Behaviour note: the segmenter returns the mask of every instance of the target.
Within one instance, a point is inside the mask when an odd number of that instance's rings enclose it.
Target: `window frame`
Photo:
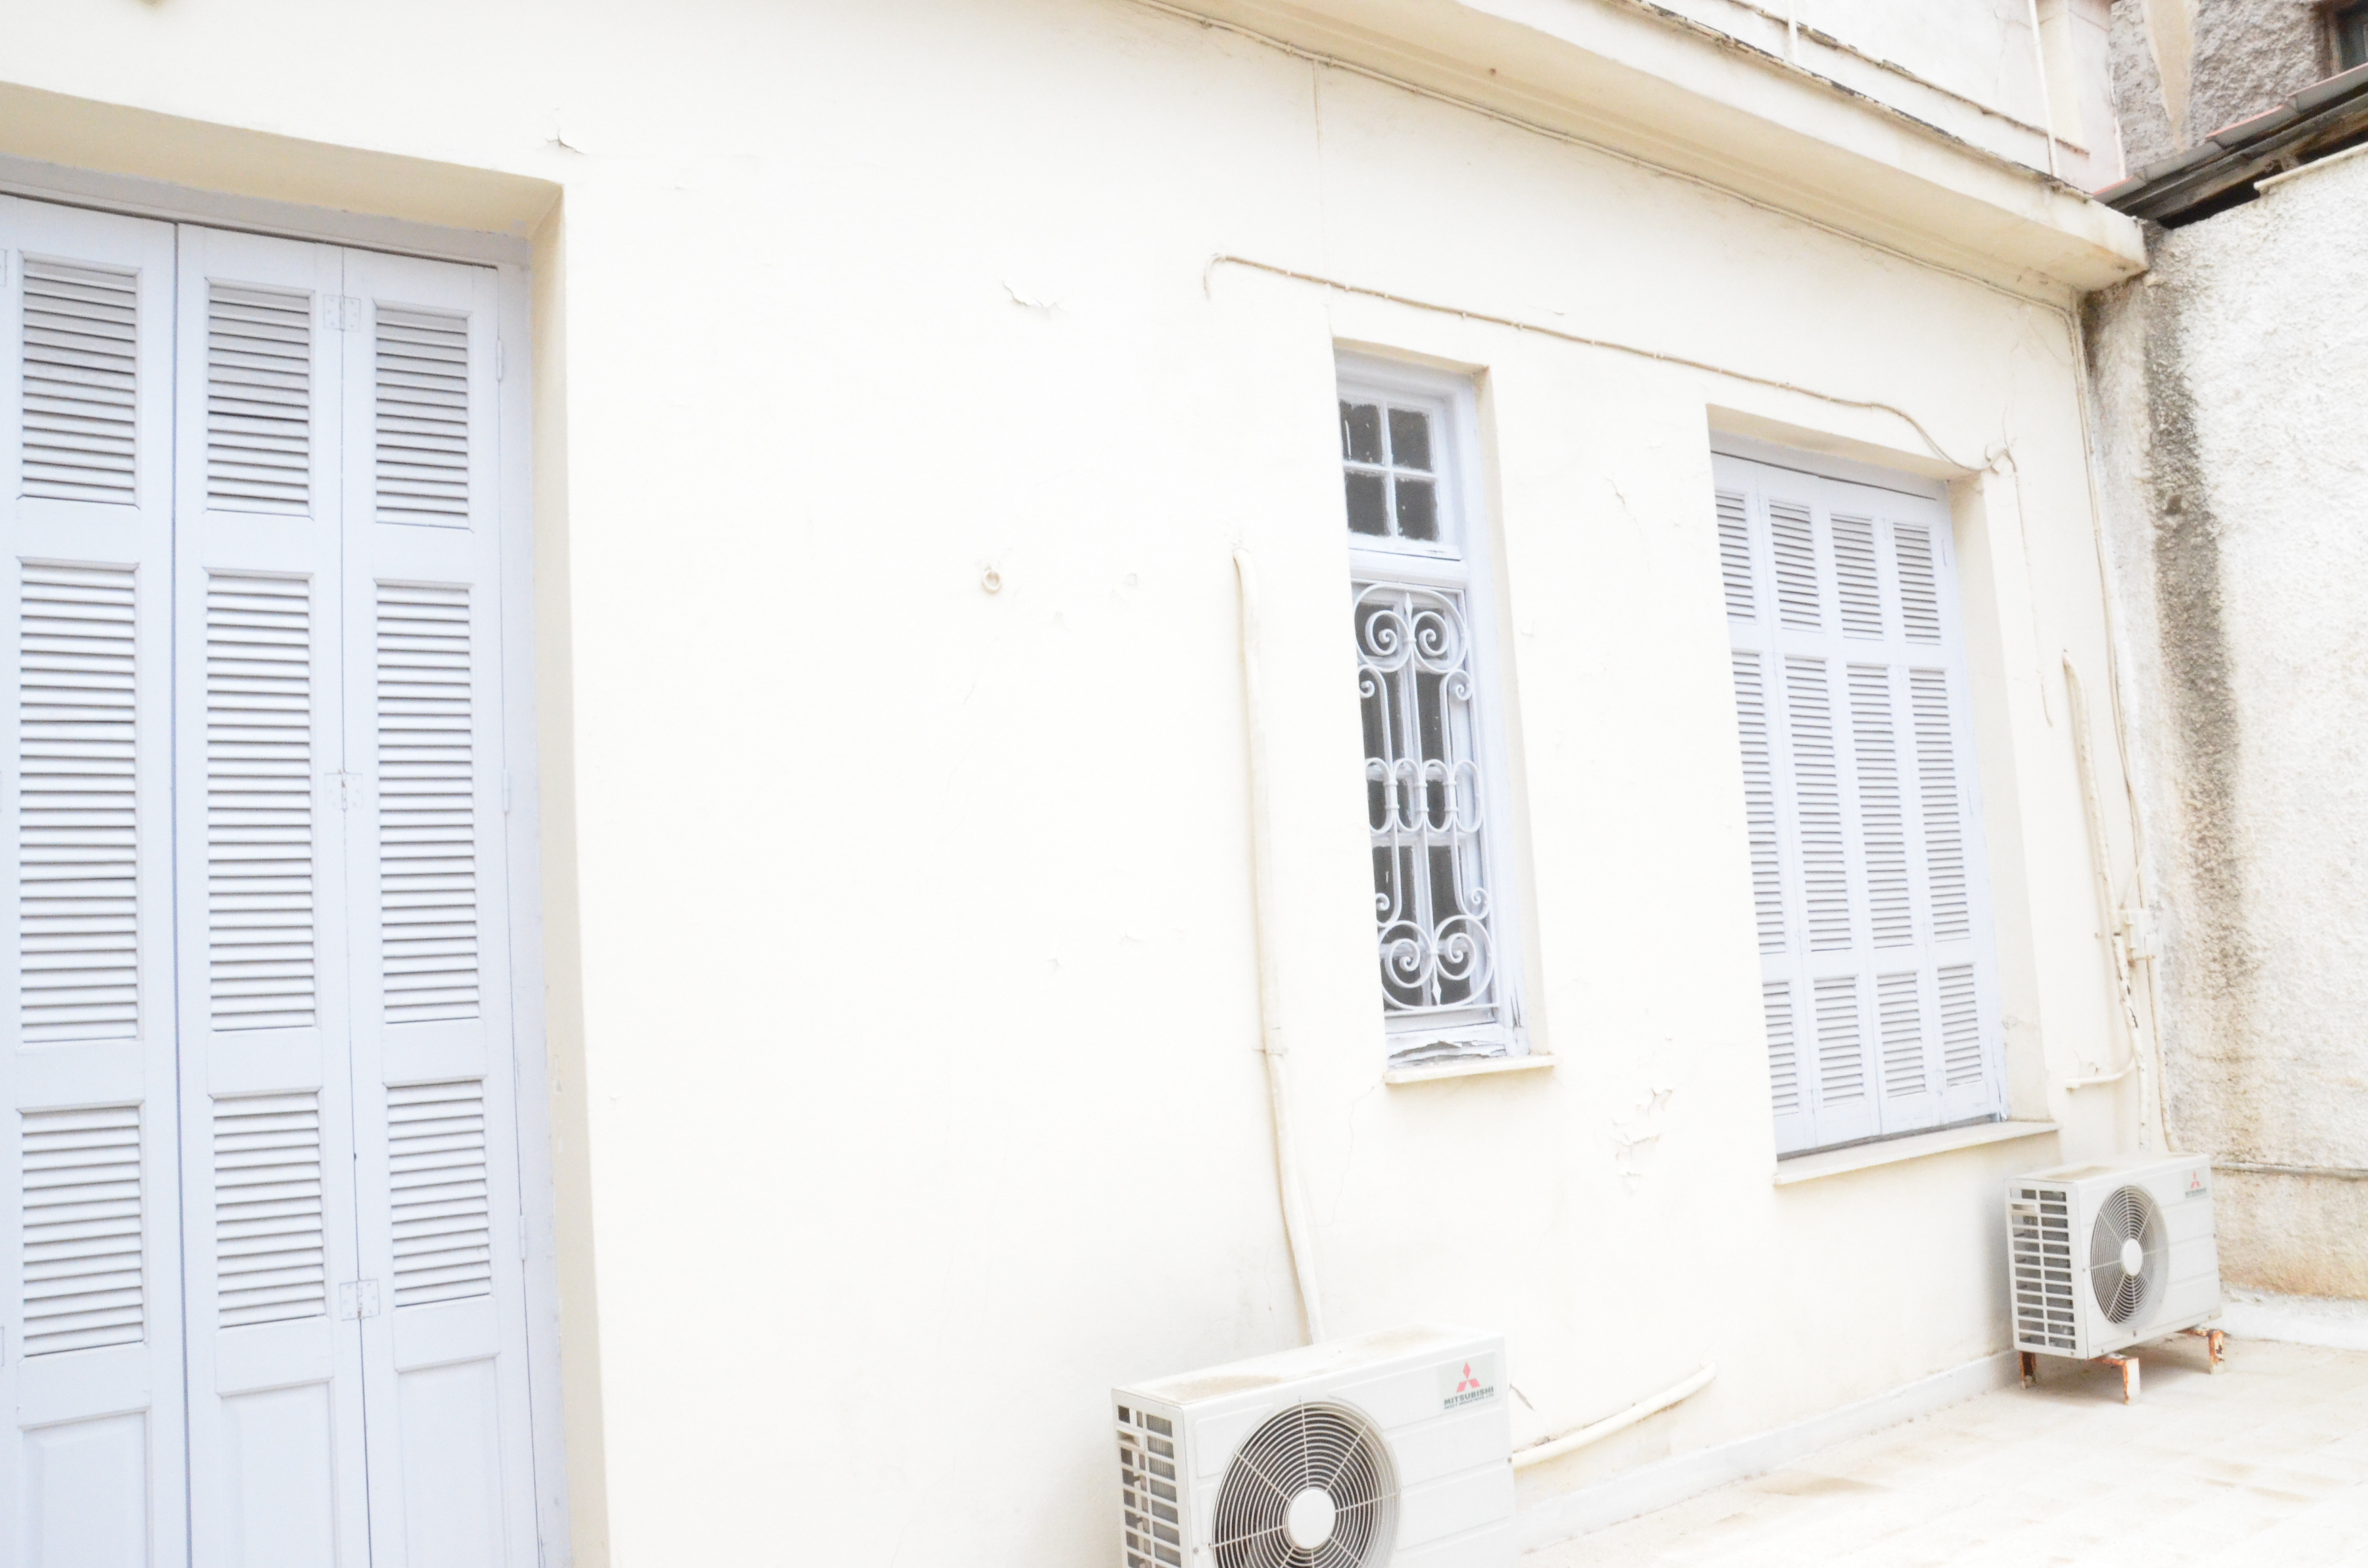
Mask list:
[[[1471,708],[1473,754],[1483,770],[1478,801],[1483,813],[1478,858],[1489,905],[1486,916],[1497,984],[1494,1000],[1454,1015],[1395,1013],[1387,1005],[1376,957],[1375,996],[1388,1062],[1394,1067],[1528,1056],[1531,1049],[1523,1006],[1524,892],[1510,846],[1514,797],[1508,723],[1510,689],[1498,612],[1497,541],[1483,481],[1476,383],[1470,376],[1429,369],[1374,356],[1337,350],[1334,424],[1340,534],[1348,548],[1348,599],[1353,608],[1364,584],[1381,582],[1454,595],[1461,598],[1475,694]],[[1440,539],[1434,543],[1360,533],[1349,527],[1345,475],[1350,471],[1338,406],[1353,401],[1421,411],[1430,418]],[[1371,815],[1360,793],[1360,811],[1370,830]]]
[[[2340,74],[2368,63],[2368,0],[2351,0],[2351,3],[2331,5],[2327,10],[2331,74]],[[2357,52],[2358,58],[2347,59],[2347,54]]]

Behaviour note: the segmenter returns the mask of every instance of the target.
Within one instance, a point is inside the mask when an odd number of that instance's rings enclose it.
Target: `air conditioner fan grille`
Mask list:
[[[1363,1417],[1341,1405],[1308,1402],[1277,1413],[1253,1431],[1227,1469],[1216,1503],[1212,1543],[1217,1568],[1379,1568],[1390,1556],[1395,1526],[1395,1480],[1381,1435]],[[1321,1539],[1303,1540],[1310,1515],[1304,1494],[1319,1492],[1328,1503],[1328,1520],[1315,1528]],[[1313,1515],[1322,1520],[1327,1510],[1318,1506]]]
[[[2160,1297],[2168,1266],[2167,1243],[2159,1209],[2142,1188],[2127,1185],[2114,1191],[2100,1206],[2091,1233],[2090,1275],[2098,1307],[2115,1325],[2142,1323]],[[2136,1269],[2130,1268],[2126,1243],[2136,1242],[2140,1262]]]

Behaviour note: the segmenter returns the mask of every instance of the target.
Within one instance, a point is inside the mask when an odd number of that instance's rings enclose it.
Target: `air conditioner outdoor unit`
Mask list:
[[[1121,1559],[1124,1568],[1508,1568],[1516,1557],[1509,1419],[1501,1336],[1421,1325],[1326,1343],[1112,1391],[1121,1477]]]
[[[2062,1166],[2014,1178],[2008,1183],[2009,1259],[2016,1347],[2021,1352],[2090,1358],[2197,1326],[2222,1311],[2208,1156],[2139,1155]]]

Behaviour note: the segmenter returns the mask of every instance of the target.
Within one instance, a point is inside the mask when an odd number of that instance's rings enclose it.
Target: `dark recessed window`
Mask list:
[[[2351,4],[2334,11],[2333,20],[2335,30],[2338,70],[2345,72],[2368,62],[2368,4]]]

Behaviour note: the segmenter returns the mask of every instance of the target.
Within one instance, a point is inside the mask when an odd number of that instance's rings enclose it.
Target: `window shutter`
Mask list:
[[[14,917],[0,924],[13,1004],[0,1056],[0,1181],[11,1208],[0,1312],[0,1538],[32,1564],[173,1561],[185,1553],[174,1039],[170,693],[173,234],[169,226],[0,198],[0,516],[6,518],[7,753],[1,784]]]
[[[193,1550],[199,1561],[363,1562],[367,1552],[359,1336],[336,1316],[339,1287],[357,1278],[343,900],[339,660],[341,256],[336,248],[186,227],[179,229],[176,674],[182,1147]]]
[[[0,511],[12,601],[0,675],[13,686],[0,787],[17,908],[0,944],[15,989],[0,1064],[0,1184],[13,1210],[0,1265],[0,1557],[50,1564],[211,1562],[529,1564],[534,1550],[504,849],[491,272],[0,199]]]
[[[1998,1114],[2003,1101],[1994,976],[1972,772],[1973,754],[1945,509],[1939,501],[1721,455],[1716,460],[1718,547],[1730,634],[1752,890],[1778,1151],[1791,1153]]]
[[[382,1283],[382,1312],[361,1324],[369,1406],[372,1562],[421,1567],[532,1562],[535,1535],[529,1496],[523,1288],[508,990],[508,919],[504,870],[498,542],[495,521],[494,278],[486,269],[347,252],[344,290],[362,304],[345,364],[344,568],[345,769],[366,782],[347,819],[359,1231],[363,1274]]]

